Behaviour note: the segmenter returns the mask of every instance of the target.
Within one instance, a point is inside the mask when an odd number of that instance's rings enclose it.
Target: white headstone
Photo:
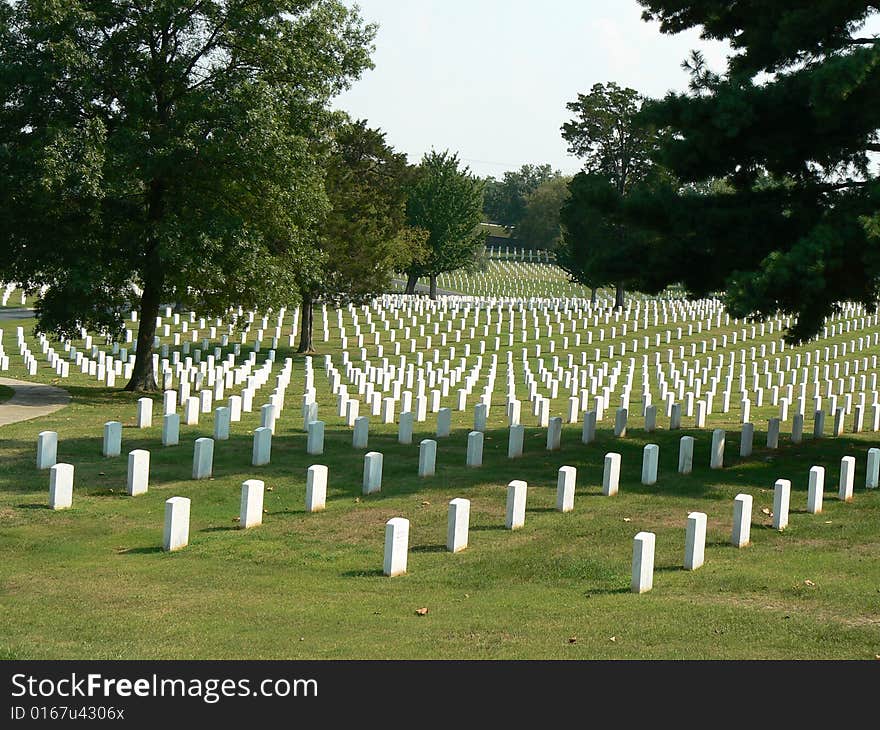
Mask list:
[[[369,432],[369,421],[367,416],[360,416],[354,419],[353,441],[352,439],[353,448],[360,449],[367,448]]]
[[[264,482],[261,480],[252,479],[242,482],[239,526],[244,529],[260,525],[262,524],[264,493]]]
[[[163,550],[168,551],[180,550],[188,544],[191,500],[183,497],[173,497],[165,501],[165,517],[163,543]]]
[[[399,517],[388,520],[386,524],[383,573],[387,576],[392,577],[405,574],[407,566],[408,541],[409,531],[409,520]]]
[[[470,500],[459,498],[455,498],[449,502],[447,533],[447,551],[455,553],[464,550],[468,544],[468,539],[470,504]]]
[[[789,510],[791,486],[790,480],[783,479],[779,479],[775,481],[774,490],[773,515],[773,525],[774,529],[781,531],[787,527],[789,518]]]
[[[131,496],[136,496],[148,492],[150,460],[150,452],[146,450],[139,449],[130,451],[128,456],[127,481],[127,493]]]
[[[449,408],[440,408],[437,417],[437,438],[442,438],[450,436],[451,432],[451,420],[452,410]]]
[[[74,473],[74,465],[63,463],[56,463],[50,467],[49,508],[53,510],[69,509],[72,505],[72,497]]]
[[[628,412],[626,408],[618,408],[616,412],[615,420],[614,433],[615,437],[625,437],[627,432],[627,414]]]
[[[57,452],[58,434],[54,431],[43,431],[38,434],[36,462],[37,469],[48,469],[55,465],[57,461]]]
[[[546,449],[549,451],[555,451],[561,449],[562,417],[552,417],[549,421],[546,444]]]
[[[468,434],[466,461],[467,466],[472,467],[482,467],[484,434],[478,431],[473,431]]]
[[[230,431],[230,412],[227,406],[222,406],[215,409],[214,416],[214,427],[213,436],[215,440],[228,440]]]
[[[873,489],[878,487],[878,479],[880,479],[880,449],[876,448],[869,448],[867,456],[867,463],[866,480],[865,485],[867,489]]]
[[[618,494],[621,457],[620,453],[608,452],[604,458],[603,483],[602,491],[604,496],[612,496]]]
[[[631,592],[639,594],[652,590],[653,580],[655,542],[656,534],[648,532],[639,532],[634,539],[633,548],[632,571]]]
[[[365,456],[364,461],[362,492],[366,495],[381,491],[383,464],[383,455],[378,452],[368,452]]]
[[[752,455],[754,434],[754,423],[748,422],[742,425],[740,445],[740,456],[744,458]]]
[[[121,455],[122,423],[117,421],[109,421],[104,424],[102,451],[103,457],[115,457]]]
[[[753,499],[751,495],[745,494],[738,494],[734,501],[734,507],[732,536],[731,540],[733,545],[738,548],[746,547],[750,541],[750,530]]]
[[[726,432],[722,429],[715,429],[713,432],[710,459],[710,469],[722,469],[724,464],[724,456],[726,437]]]
[[[691,512],[688,516],[686,532],[686,543],[684,565],[684,570],[695,570],[702,566],[704,562],[704,557],[706,536],[707,514],[699,512]]]
[[[194,447],[192,479],[202,479],[211,478],[213,470],[213,459],[214,443],[213,439],[204,437],[196,439]]]
[[[562,512],[573,511],[577,471],[575,467],[571,466],[563,466],[558,469],[556,510]]]
[[[659,445],[655,444],[647,444],[643,450],[643,459],[641,479],[642,484],[648,486],[656,484],[658,476],[659,454]]]
[[[328,477],[328,467],[324,465],[312,465],[307,470],[306,493],[306,512],[316,512],[323,511],[326,506],[326,496]]]
[[[694,438],[690,436],[683,436],[680,440],[679,458],[678,465],[678,473],[683,474],[689,474],[692,472],[693,460]]]
[[[506,528],[512,530],[519,529],[524,525],[527,496],[527,482],[520,480],[510,481],[507,488],[506,519]]]
[[[163,446],[174,446],[178,445],[179,441],[180,415],[176,413],[163,416],[162,441]]]
[[[255,429],[254,433],[252,451],[252,466],[261,466],[269,464],[271,460],[272,430],[264,425]]]
[[[434,476],[436,467],[437,441],[426,439],[420,442],[419,454],[418,477],[424,477]]]
[[[414,414],[410,411],[405,411],[400,413],[398,432],[398,443],[408,445],[412,443],[414,420]]]
[[[137,427],[142,429],[151,427],[152,423],[152,418],[153,402],[151,398],[144,397],[137,400]]]
[[[853,491],[855,471],[855,457],[849,456],[844,456],[841,460],[838,497],[841,501],[850,502],[853,498]]]
[[[322,455],[324,451],[325,422],[319,420],[310,422],[307,427],[307,453],[310,455]]]
[[[807,511],[812,514],[822,513],[823,505],[825,469],[821,466],[814,466],[810,468],[809,477]]]

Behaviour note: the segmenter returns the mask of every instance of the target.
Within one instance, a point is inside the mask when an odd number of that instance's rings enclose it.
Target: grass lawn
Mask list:
[[[368,497],[360,495],[364,452],[351,447],[351,431],[336,414],[319,355],[314,358],[320,417],[327,422],[324,456],[308,456],[299,405],[305,361],[294,356],[294,373],[273,440],[271,465],[251,468],[252,433],[272,386],[264,386],[228,441],[216,443],[213,480],[190,480],[194,438],[212,435],[213,414],[202,414],[199,426],[181,426],[181,446],[161,447],[161,396],[157,396],[152,429],[134,427],[136,395],[100,386],[77,372],[60,384],[72,393],[73,404],[49,416],[0,428],[0,608],[0,657],[7,659],[352,659],[357,658],[558,659],[874,659],[880,651],[880,490],[865,490],[866,452],[878,440],[873,432],[792,444],[784,435],[776,452],[763,449],[768,409],[756,413],[755,453],[740,461],[738,420],[714,414],[710,424],[728,429],[725,469],[708,470],[711,430],[667,430],[645,433],[633,419],[626,439],[612,437],[613,412],[606,412],[596,443],[581,445],[579,424],[564,426],[561,452],[545,451],[545,430],[526,425],[525,457],[508,461],[503,392],[495,389],[482,468],[465,467],[466,442],[473,411],[453,412],[453,435],[439,440],[436,477],[417,478],[419,441],[434,435],[434,415],[417,425],[412,445],[397,444],[397,426],[370,421],[369,449],[384,453],[383,491]],[[35,470],[36,435],[43,430],[59,431],[58,459],[76,465],[73,509],[61,512],[47,510],[49,473]],[[411,520],[408,575],[392,579],[382,576],[384,522],[397,515]],[[172,555],[161,552],[164,501],[173,495],[193,499],[189,547]],[[654,590],[634,596],[629,590],[633,536],[642,529],[657,533]],[[706,565],[693,573],[682,569],[687,514],[695,509],[708,514]],[[456,555],[445,552],[448,501],[456,496],[471,499],[470,547]],[[266,482],[264,525],[246,531],[237,528],[241,482],[251,477]],[[729,545],[734,497],[742,491],[754,495],[752,546],[739,550]],[[125,495],[126,454],[137,447],[151,450],[150,492],[134,499]],[[327,511],[304,513],[306,469],[317,462],[330,466]],[[514,478],[529,482],[525,527],[512,533],[504,528],[506,484]],[[790,525],[782,534],[771,528],[774,480],[792,479]],[[555,512],[557,469],[564,464],[578,469],[574,512]],[[825,512],[812,516],[805,511],[808,471],[816,463],[826,467]],[[619,495],[601,496],[602,460],[608,450],[623,454]],[[857,457],[855,498],[850,504],[836,500],[840,459],[847,454]],[[660,445],[660,482],[651,488],[640,484],[642,447],[649,442]],[[123,457],[101,457],[102,425],[110,419],[123,422]],[[678,441],[683,434],[696,437],[693,474],[677,475]],[[59,382],[42,357],[36,381]],[[10,376],[26,379],[16,352]],[[8,352],[18,320],[5,322]],[[319,345],[338,356],[338,341]],[[278,361],[293,354],[279,347]]]

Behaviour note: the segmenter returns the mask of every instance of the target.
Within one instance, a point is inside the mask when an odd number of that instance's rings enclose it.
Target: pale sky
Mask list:
[[[385,132],[387,141],[415,163],[430,149],[455,151],[475,175],[500,177],[524,164],[549,164],[569,175],[581,169],[578,159],[568,154],[559,127],[571,117],[565,105],[596,83],[613,81],[652,97],[687,89],[688,75],[679,66],[693,48],[702,50],[713,69],[723,71],[728,45],[701,41],[696,31],[670,36],[659,33],[659,24],[641,21],[642,7],[632,0],[359,0],[346,0],[347,5],[358,5],[365,20],[379,24],[373,57],[375,69],[368,71],[333,105]]]

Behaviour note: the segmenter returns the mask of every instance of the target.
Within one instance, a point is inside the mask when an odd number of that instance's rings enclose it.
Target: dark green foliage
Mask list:
[[[501,181],[488,177],[485,182],[484,211],[486,222],[499,224],[511,229],[519,226],[525,215],[529,196],[543,184],[559,176],[559,171],[554,172],[550,164],[536,165],[526,164],[518,170],[505,172]]]
[[[410,226],[427,231],[427,251],[419,260],[411,262],[407,270],[410,284],[414,285],[418,277],[430,276],[432,295],[436,290],[436,275],[471,265],[485,243],[485,232],[480,229],[483,206],[483,182],[472,175],[467,167],[460,169],[458,155],[434,151],[425,154],[418,169],[407,200],[407,219]]]
[[[611,181],[621,193],[627,192],[631,186],[644,179],[650,173],[652,165],[650,156],[656,146],[656,133],[652,127],[638,121],[637,116],[644,98],[632,88],[621,88],[613,82],[605,84],[595,84],[589,94],[579,94],[577,100],[567,104],[567,109],[575,113],[576,117],[562,126],[562,136],[569,144],[569,152],[583,159],[585,172],[604,176]]]
[[[339,126],[330,145],[325,186],[331,209],[316,231],[313,265],[304,270],[299,284],[304,306],[319,298],[336,303],[361,302],[388,287],[393,271],[406,267],[417,254],[424,236],[406,226],[406,207],[407,185],[415,173],[407,164],[405,154],[395,152],[385,141],[384,132],[368,128],[365,121],[344,121]],[[311,318],[303,316],[300,351],[311,351]]]
[[[527,197],[525,215],[516,230],[516,241],[529,248],[552,250],[558,247],[561,236],[560,211],[569,194],[568,188],[571,178],[559,176],[543,183]]]
[[[659,186],[666,177],[664,170],[652,162],[651,155],[655,152],[659,139],[654,127],[638,117],[644,99],[635,90],[612,83],[595,84],[588,95],[579,94],[578,99],[566,106],[577,116],[562,126],[562,136],[569,143],[569,151],[584,159],[584,171],[576,176],[570,186],[571,194],[562,211],[563,236],[557,259],[573,280],[592,288],[608,285],[616,286],[616,306],[622,307],[625,288],[648,289],[650,284],[642,278],[646,269],[643,249],[654,236],[645,231],[641,220],[634,224],[627,217],[627,211],[632,209],[627,199],[637,188],[642,196],[646,185]]]
[[[685,64],[692,74],[691,93],[673,95],[645,105],[641,120],[667,130],[656,158],[684,182],[698,184],[711,178],[723,179],[727,188],[694,198],[685,191],[667,201],[675,235],[666,240],[670,247],[682,246],[682,256],[702,262],[706,279],[670,268],[663,274],[669,283],[682,280],[693,294],[704,292],[707,285],[726,291],[726,302],[735,316],[763,316],[778,310],[799,315],[788,336],[792,342],[812,337],[841,301],[854,300],[873,308],[880,293],[877,276],[880,248],[872,222],[877,213],[880,190],[867,153],[878,151],[877,131],[880,126],[880,39],[858,35],[865,19],[877,10],[872,4],[849,2],[773,3],[672,2],[641,0],[646,18],[660,20],[662,31],[672,33],[700,26],[703,37],[730,40],[735,51],[723,73],[711,71],[698,53]]]
[[[254,306],[288,301],[296,289],[293,275],[310,264],[307,234],[327,211],[319,142],[328,123],[327,103],[370,63],[368,54],[374,30],[337,0],[201,0],[159,0],[144,3],[8,0],[0,5],[0,234],[9,252],[0,258],[0,278],[50,288],[38,307],[40,329],[70,336],[83,325],[119,332],[127,309],[139,309],[141,323],[134,374],[129,389],[153,389],[151,324],[162,301],[197,305],[202,312],[220,312],[232,303]]]

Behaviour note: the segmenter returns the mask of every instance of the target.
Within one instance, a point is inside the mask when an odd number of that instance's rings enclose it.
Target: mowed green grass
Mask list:
[[[8,659],[151,658],[288,659],[421,658],[487,659],[874,659],[880,652],[880,491],[864,489],[866,454],[877,438],[869,433],[791,445],[785,437],[776,453],[763,449],[767,419],[756,419],[755,454],[739,461],[738,430],[730,422],[725,470],[708,470],[710,430],[644,433],[634,417],[626,439],[612,437],[613,413],[607,412],[596,443],[580,444],[580,425],[565,426],[561,452],[546,452],[544,430],[526,426],[525,457],[509,461],[502,390],[495,390],[482,469],[467,469],[464,454],[473,411],[454,412],[454,435],[439,441],[437,477],[417,478],[418,442],[434,435],[434,416],[416,427],[412,446],[397,444],[397,427],[371,418],[369,448],[385,454],[382,492],[368,497],[360,495],[364,452],[351,448],[351,432],[336,418],[319,357],[314,358],[321,414],[328,421],[324,456],[308,456],[299,411],[304,362],[297,356],[283,414],[277,425],[270,466],[249,467],[258,413],[246,414],[229,441],[216,444],[214,479],[191,481],[193,440],[212,434],[213,415],[203,414],[199,427],[181,426],[181,446],[161,447],[161,398],[157,397],[153,429],[134,428],[136,396],[100,387],[78,375],[63,383],[74,403],[50,416],[0,429],[0,609],[0,657]],[[35,469],[36,436],[46,429],[59,431],[58,459],[76,466],[73,510],[48,511],[48,472]],[[396,515],[411,520],[408,575],[392,579],[382,576],[384,522]],[[193,499],[189,547],[168,555],[161,550],[165,499],[181,495]],[[629,590],[633,536],[642,529],[657,533],[654,591],[636,596]],[[696,509],[709,515],[705,566],[693,573],[682,570],[687,513]],[[445,552],[447,502],[459,496],[472,502],[469,548],[456,556]],[[238,528],[241,481],[266,480],[264,525],[245,531]],[[736,550],[729,543],[734,496],[742,491],[755,496],[751,547]],[[126,453],[136,447],[151,451],[150,491],[137,499],[125,496]],[[331,467],[326,512],[304,513],[306,468],[316,462]],[[525,527],[512,533],[504,529],[506,483],[521,478],[530,484]],[[791,519],[784,534],[771,528],[772,488],[776,478],[792,479]],[[564,464],[579,469],[574,513],[559,514],[555,507],[557,469]],[[827,467],[825,511],[819,516],[805,513],[808,470],[814,463]],[[604,453],[622,453],[621,492],[611,499],[600,494]],[[836,500],[840,458],[847,454],[857,458],[855,499],[849,504]],[[100,456],[102,427],[109,419],[123,422],[123,457],[106,460]],[[640,485],[642,449],[647,442],[660,444],[660,479],[654,487]],[[679,437],[696,436],[694,473],[676,474]],[[43,360],[36,381],[58,382]],[[272,379],[255,398],[255,410],[268,399]],[[7,330],[7,351],[16,322],[0,322]]]

